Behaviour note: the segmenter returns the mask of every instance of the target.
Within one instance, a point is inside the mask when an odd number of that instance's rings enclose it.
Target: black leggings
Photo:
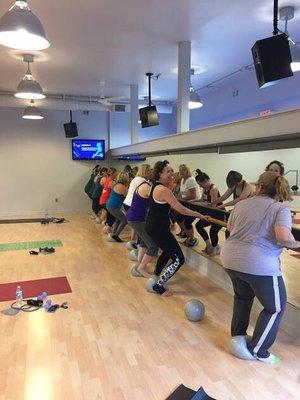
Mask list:
[[[158,225],[156,226],[146,227],[146,230],[153,240],[162,251],[162,252],[157,261],[155,270],[154,274],[159,277],[158,282],[152,287],[157,293],[162,294],[167,290],[164,287],[165,283],[173,276],[184,263],[185,259],[179,244],[169,229],[169,225],[165,226]],[[171,262],[167,267],[166,265],[171,258]]]
[[[210,240],[209,239],[209,237],[210,236],[212,246],[214,247],[218,245],[218,232],[221,230],[222,226],[214,224],[201,220],[199,220],[195,225],[198,232],[200,234],[204,241]],[[205,229],[204,228],[211,225],[210,232],[209,230],[209,236],[208,235]]]
[[[92,208],[93,212],[97,215],[100,211],[102,208],[102,207],[99,203],[99,198],[97,199],[93,199],[92,204]]]

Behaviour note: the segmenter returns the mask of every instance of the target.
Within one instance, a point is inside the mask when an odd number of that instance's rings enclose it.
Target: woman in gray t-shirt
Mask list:
[[[222,262],[233,283],[234,293],[234,306],[231,330],[232,336],[246,336],[253,301],[256,296],[264,308],[257,321],[252,338],[246,343],[249,351],[249,359],[254,358],[271,363],[277,363],[279,359],[267,351],[275,341],[279,326],[286,304],[286,294],[284,282],[281,273],[279,257],[284,247],[300,250],[300,243],[295,240],[291,232],[292,221],[290,209],[281,202],[291,200],[290,188],[286,179],[271,172],[264,172],[259,178],[256,187],[256,192],[254,197],[239,202],[231,213],[228,222],[228,229],[231,235],[226,241],[221,253]]]

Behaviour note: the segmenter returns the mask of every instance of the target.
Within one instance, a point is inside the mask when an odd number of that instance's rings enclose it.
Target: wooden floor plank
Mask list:
[[[69,309],[59,311],[52,315],[41,310],[31,314],[21,314],[11,318],[1,314],[0,369],[0,399],[11,400],[74,400],[96,399],[107,400],[164,400],[181,382],[195,390],[202,385],[209,394],[219,400],[296,400],[300,391],[299,376],[299,344],[294,338],[281,332],[272,350],[282,358],[282,364],[276,367],[257,362],[248,362],[236,359],[227,352],[226,343],[228,339],[233,297],[186,265],[172,280],[173,298],[163,298],[146,292],[143,278],[132,278],[130,274],[130,263],[125,245],[106,242],[101,227],[83,215],[67,215],[71,223],[45,226],[30,224],[0,226],[0,242],[42,240],[51,237],[59,238],[65,245],[50,255],[30,256],[27,251],[4,252],[0,254],[0,282],[6,282],[66,275],[73,291],[69,294],[53,296],[54,302],[68,301]],[[189,298],[200,298],[206,306],[206,317],[201,323],[192,323],[186,320],[183,311],[183,305]],[[1,304],[1,309],[10,306],[7,302]]]

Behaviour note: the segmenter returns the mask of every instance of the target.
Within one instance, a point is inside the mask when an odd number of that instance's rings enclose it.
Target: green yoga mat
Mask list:
[[[21,250],[27,250],[42,247],[62,247],[63,243],[59,240],[53,240],[51,241],[33,241],[29,242],[9,243],[0,243],[0,252],[8,251]]]

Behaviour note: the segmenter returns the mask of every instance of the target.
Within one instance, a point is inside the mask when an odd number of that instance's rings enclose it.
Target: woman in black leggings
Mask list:
[[[157,283],[152,287],[156,293],[170,295],[171,293],[164,287],[166,283],[178,270],[183,264],[185,260],[180,246],[170,230],[170,218],[169,213],[171,208],[181,214],[194,217],[201,219],[206,219],[203,215],[195,211],[190,210],[178,202],[170,189],[173,179],[173,171],[167,160],[159,161],[155,164],[153,171],[153,177],[154,183],[151,190],[149,198],[149,210],[146,222],[146,230],[153,240],[162,251],[162,253],[158,259],[154,273],[158,278]],[[167,266],[167,262],[171,259],[171,263]]]
[[[218,234],[222,227],[222,226],[211,223],[211,222],[199,220],[196,224],[196,228],[198,232],[206,243],[206,247],[204,252],[211,256],[220,254],[220,248],[218,244]],[[206,203],[209,207],[220,195],[218,188],[210,181],[210,177],[205,173],[197,169],[198,174],[195,178],[199,186],[203,189],[202,196],[200,201]],[[209,235],[204,228],[210,226]],[[221,205],[223,203],[218,203],[217,206]]]

